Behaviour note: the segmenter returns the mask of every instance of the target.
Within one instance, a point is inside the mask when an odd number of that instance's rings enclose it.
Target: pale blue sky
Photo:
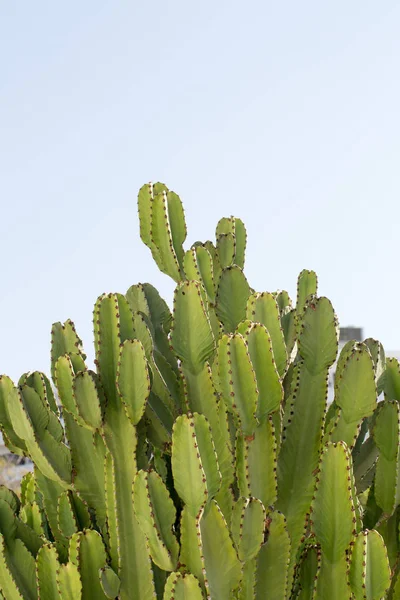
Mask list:
[[[53,321],[72,318],[92,358],[92,307],[97,296],[104,291],[125,291],[132,283],[150,281],[170,301],[173,283],[158,270],[139,237],[136,203],[137,190],[144,182],[162,180],[182,197],[186,211],[190,242],[212,238],[218,218],[235,214],[245,221],[249,235],[246,270],[250,284],[259,291],[286,288],[294,297],[297,274],[304,267],[318,271],[321,294],[331,298],[342,325],[363,325],[365,334],[380,339],[387,349],[400,349],[399,295],[400,160],[400,4],[394,1],[208,1],[154,1],[16,2],[0,1],[0,178],[1,216],[0,371],[16,379],[24,370],[49,370],[49,332]]]

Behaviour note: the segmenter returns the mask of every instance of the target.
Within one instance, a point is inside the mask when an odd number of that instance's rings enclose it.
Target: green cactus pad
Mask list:
[[[193,574],[171,573],[166,583],[163,598],[163,600],[203,600],[203,595],[198,581]]]
[[[385,545],[383,540],[377,531],[370,531],[366,530],[356,535],[352,548],[351,561],[349,577],[351,587],[355,600],[379,600],[384,596],[390,585],[390,578],[391,574]]]
[[[263,505],[267,507],[275,503],[277,496],[277,485],[276,474],[277,470],[276,447],[276,442],[272,416],[269,419],[263,422],[254,432],[253,436],[244,436],[238,433],[236,449],[237,465],[237,476],[239,489],[242,496],[251,496],[257,498],[262,501]]]
[[[126,409],[128,415],[134,425],[137,425],[143,415],[148,397],[150,393],[150,379],[148,366],[143,345],[139,340],[126,340],[121,347],[117,375],[117,388]]]
[[[229,333],[235,331],[239,323],[246,318],[246,309],[247,303],[250,293],[250,288],[246,278],[242,270],[237,265],[229,266],[222,271],[218,284],[216,300],[216,313],[218,318],[224,326],[225,331]]]
[[[257,411],[257,417],[260,422],[271,413],[278,410],[283,400],[283,388],[274,358],[272,342],[269,333],[265,326],[256,323],[251,325],[245,335],[248,345],[248,350],[255,374],[258,392]]]
[[[108,566],[104,566],[100,571],[99,575],[102,588],[107,598],[112,599],[117,598],[119,593],[120,587],[120,580],[116,573]]]
[[[191,513],[188,507],[184,505],[180,519],[180,528],[181,536],[180,540],[181,548],[179,559],[182,568],[194,574],[201,584],[202,588],[204,588],[204,578],[201,548],[201,540],[199,534],[199,519],[201,518],[201,514],[195,517]]]
[[[176,287],[174,298],[174,318],[171,336],[171,342],[175,353],[188,369],[195,374],[200,372],[213,353],[215,348],[215,342],[207,309],[203,297],[203,293],[200,282],[192,281],[186,281]]]
[[[258,397],[257,384],[253,367],[251,362],[247,343],[245,339],[240,333],[229,335],[224,335],[219,342],[217,354],[219,383],[223,399],[228,409],[236,418],[244,435],[252,435],[257,425],[256,416]]]
[[[206,574],[205,584],[208,594],[212,600],[231,600],[233,595],[232,592],[238,587],[241,576],[241,570],[240,563],[236,554],[227,524],[216,502],[212,500],[212,503],[204,513],[200,520],[199,531],[201,536],[202,558]]]
[[[323,554],[331,564],[341,560],[349,546],[354,530],[354,507],[351,492],[351,480],[352,476],[350,460],[346,445],[340,442],[336,444],[328,443],[325,447],[321,457],[316,489],[312,506],[312,513],[311,517],[316,538],[321,547]]]
[[[283,330],[281,325],[280,312],[277,302],[273,295],[267,292],[251,294],[248,301],[246,314],[246,318],[254,322],[261,323],[266,327],[271,339],[273,351],[273,355],[278,373],[281,378],[284,374],[287,366],[287,353]]]
[[[102,422],[102,407],[98,392],[94,373],[87,371],[81,371],[75,376],[73,384],[73,393],[78,413],[84,422],[91,428],[95,430],[99,428]]]
[[[335,403],[341,408],[344,419],[348,423],[352,423],[360,420],[365,417],[371,416],[376,407],[377,393],[375,378],[374,364],[369,351],[365,345],[358,345],[358,347],[350,352],[347,357],[344,365],[335,381]]]
[[[173,571],[176,567],[179,551],[179,545],[172,531],[176,518],[176,511],[167,489],[162,481],[161,477],[155,472],[139,471],[135,479],[133,490],[133,497],[135,513],[140,526],[148,541],[151,557],[154,563],[166,571]]]
[[[204,416],[194,413],[194,415],[181,415],[174,424],[172,439],[172,469],[176,490],[188,508],[193,517],[197,516],[204,505],[209,500],[218,492],[221,476],[218,468],[218,464],[210,429],[208,422]]]
[[[262,546],[257,558],[256,583],[256,591],[255,600],[261,600],[265,598],[270,598],[276,600],[285,598],[288,590],[288,574],[290,554],[290,538],[287,530],[285,517],[280,512],[272,512],[267,516],[268,538],[266,543]]]
[[[55,381],[55,366],[58,359],[61,356],[72,353],[77,354],[85,361],[86,357],[82,349],[82,342],[76,332],[74,324],[71,320],[68,320],[63,324],[59,322],[53,324],[51,332],[51,370],[53,381]]]
[[[40,549],[37,555],[36,562],[36,572],[37,580],[38,598],[45,600],[58,600],[60,595],[57,583],[57,573],[60,567],[57,551],[53,545],[47,544]]]
[[[82,582],[80,573],[78,567],[70,562],[69,563],[60,565],[57,575],[57,581],[61,599],[64,600],[76,600],[82,598]]]
[[[201,282],[205,290],[209,302],[214,303],[216,290],[215,287],[213,269],[213,262],[212,257],[207,249],[204,245],[198,245],[193,247],[185,253],[184,260],[184,268],[187,279]]]
[[[395,400],[400,401],[400,365],[398,360],[394,358],[386,358],[386,364],[385,377],[384,390],[385,398],[388,400]]]
[[[399,447],[400,435],[400,411],[398,402],[394,400],[381,404],[377,413],[373,430],[373,436],[380,453],[376,466],[375,483],[375,495],[376,501],[386,515],[390,516],[393,512],[400,502],[400,487],[399,483],[400,455]]]
[[[318,281],[316,273],[314,271],[305,269],[299,274],[297,284],[297,298],[296,309],[298,313],[302,312],[308,298],[317,294]]]
[[[264,539],[264,525],[266,517],[266,511],[261,501],[256,498],[245,498],[241,497],[235,504],[232,514],[231,532],[238,554],[239,560],[243,562],[249,561],[256,557],[260,549]]]
[[[319,373],[333,364],[336,358],[338,346],[338,326],[336,317],[331,303],[327,298],[321,297],[309,300],[301,319],[298,340],[299,353],[303,359],[308,370],[313,374]]]

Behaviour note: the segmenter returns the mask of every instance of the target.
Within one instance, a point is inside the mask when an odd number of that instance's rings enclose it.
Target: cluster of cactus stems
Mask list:
[[[159,183],[142,186],[138,199],[141,239],[150,249],[159,268],[176,282],[172,314],[154,287],[148,283],[134,285],[124,294],[104,294],[97,299],[94,310],[95,371],[88,369],[81,342],[71,321],[52,325],[51,380],[39,372],[23,374],[16,386],[7,376],[0,377],[0,427],[8,449],[33,461],[34,470],[23,478],[20,497],[5,487],[0,487],[0,591],[5,600],[68,600],[114,598],[134,600],[292,600],[400,599],[399,505],[400,501],[400,369],[397,360],[386,358],[381,344],[374,339],[347,343],[338,356],[338,322],[329,299],[317,295],[316,273],[304,270],[299,277],[295,307],[286,291],[260,293],[251,288],[243,272],[247,232],[240,218],[222,218],[216,227],[216,241],[196,242],[185,252],[186,228],[182,204],[178,196]],[[328,372],[336,362],[334,402],[327,407]]]

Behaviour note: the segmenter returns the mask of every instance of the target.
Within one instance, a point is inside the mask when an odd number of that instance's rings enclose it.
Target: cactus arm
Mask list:
[[[116,380],[120,351],[120,344],[126,340],[135,338],[133,316],[128,303],[124,296],[117,294],[110,294],[99,298],[95,305],[94,316],[95,341],[96,351],[96,359],[99,373],[108,402],[112,404],[119,402],[116,386]]]
[[[140,341],[136,340],[127,340],[122,344],[121,348],[117,373],[117,388],[128,415],[133,424],[137,425],[144,413],[145,407],[150,391],[150,376],[144,349]]]
[[[279,599],[287,598],[288,586],[288,571],[290,555],[290,538],[287,530],[285,517],[280,512],[273,512],[268,515],[268,538],[265,544],[261,548],[257,558],[256,583],[256,591],[255,600],[263,600],[264,598]]]
[[[345,555],[343,555],[339,560],[334,563],[330,563],[326,557],[322,556],[321,559],[321,564],[316,585],[315,594],[313,598],[317,599],[321,598],[329,598],[329,600],[354,600],[350,588],[348,578],[349,565]]]
[[[197,516],[207,500],[217,493],[220,483],[220,475],[216,456],[209,426],[204,416],[196,413],[192,415],[183,415],[177,418],[173,428],[172,443],[172,467],[175,489],[187,507],[193,517]]]
[[[216,229],[216,236],[217,240],[225,240],[224,236],[227,236],[227,239],[234,241],[232,256],[230,264],[233,262],[241,268],[244,269],[245,253],[247,238],[246,230],[243,222],[241,219],[233,217],[228,218],[224,217],[218,223]]]
[[[357,493],[359,494],[366,490],[370,486],[366,482],[368,479],[368,475],[376,464],[379,452],[372,436],[370,436],[362,445],[359,452],[353,459],[354,474]]]
[[[335,403],[340,409],[339,415],[330,435],[331,441],[344,441],[351,449],[355,444],[362,419],[372,415],[376,407],[377,392],[375,380],[375,370],[371,355],[367,347],[363,344],[359,344],[348,354],[344,364],[335,380]]]
[[[199,534],[199,522],[200,516],[193,516],[187,506],[184,506],[180,519],[180,529],[181,537],[180,539],[181,547],[179,560],[181,567],[195,575],[200,582],[203,590],[205,589],[202,559],[201,542]]]
[[[250,288],[246,278],[242,270],[238,266],[234,265],[224,269],[221,274],[218,285],[216,299],[216,313],[218,318],[222,323],[227,333],[233,332],[237,328],[238,324],[246,318],[246,309],[247,303],[250,293]]]
[[[0,534],[0,587],[2,595],[1,597],[10,600],[24,600],[14,578],[10,571],[6,562],[5,555],[5,548],[4,539],[2,534]]]
[[[77,565],[70,563],[60,565],[57,575],[57,581],[60,594],[62,600],[81,600],[82,596],[82,581]]]
[[[41,600],[60,600],[60,595],[57,583],[57,571],[59,570],[60,566],[56,549],[53,545],[47,544],[40,549],[37,555],[36,562],[36,575],[37,581],[38,597]]]
[[[68,320],[63,324],[59,322],[53,324],[51,332],[51,372],[53,381],[55,381],[55,366],[59,357],[63,355],[73,353],[79,355],[84,362],[86,360],[86,356],[83,352],[81,340],[77,334],[74,324],[71,320]]]
[[[85,370],[85,365],[76,354],[76,356],[66,354],[59,357],[55,365],[55,372],[54,379],[63,408],[73,415],[79,417],[76,401],[73,390],[73,384],[75,373]]]
[[[246,312],[246,317],[252,321],[263,324],[267,329],[271,339],[273,350],[273,354],[279,376],[283,377],[287,367],[287,352],[283,330],[281,324],[280,311],[276,300],[272,294],[265,292],[263,293],[256,293],[251,295],[248,300]]]
[[[312,527],[322,552],[322,563],[317,585],[317,597],[331,588],[332,598],[351,598],[347,575],[348,566],[346,553],[352,540],[352,536],[356,534],[355,525],[357,521],[355,513],[352,493],[354,483],[349,450],[343,442],[337,443],[328,443],[325,447],[321,456],[317,478],[317,483],[311,510]]]
[[[385,382],[384,389],[385,399],[390,400],[395,400],[400,401],[400,365],[398,360],[394,358],[386,358]]]
[[[101,585],[99,576],[99,572],[106,564],[106,554],[102,539],[99,533],[93,530],[85,530],[75,534],[71,537],[69,550],[70,560],[79,570],[82,583],[82,600],[98,600],[106,598]]]
[[[283,400],[283,389],[274,358],[272,344],[268,331],[263,325],[255,323],[251,325],[245,335],[248,345],[248,350],[255,374],[258,392],[257,413],[257,417],[260,422],[271,413],[277,411]]]
[[[297,298],[296,309],[299,314],[303,311],[306,301],[309,297],[317,294],[318,282],[316,272],[308,270],[303,270],[299,275],[297,285]]]
[[[58,500],[57,511],[58,527],[64,536],[68,538],[79,531],[90,526],[90,517],[88,511],[86,515],[82,514],[83,518],[82,521],[78,518],[78,514],[75,505],[73,494],[69,491],[68,491],[61,494]]]
[[[285,407],[285,430],[282,440],[278,464],[278,499],[277,508],[285,514],[292,542],[292,552],[296,552],[303,531],[305,516],[312,499],[313,481],[313,471],[317,468],[322,437],[326,403],[328,370],[335,360],[337,352],[338,336],[337,321],[331,303],[324,297],[310,300],[302,316],[298,345],[301,360],[294,368],[292,379],[294,387],[291,388],[292,400],[288,400]],[[294,562],[295,555],[291,554]]]
[[[216,242],[216,250],[218,258],[218,261],[222,268],[223,269],[227,268],[232,266],[234,262],[236,251],[236,242],[235,237],[232,232],[218,234]]]
[[[235,239],[236,243],[235,262],[240,268],[244,269],[245,257],[245,253],[247,242],[247,233],[243,221],[239,218],[234,218],[235,224]]]
[[[263,422],[254,432],[252,436],[243,436],[238,431],[236,450],[238,487],[242,496],[252,496],[261,500],[264,506],[269,506],[275,503],[277,496],[277,487],[276,472],[277,468],[276,449],[276,443],[273,424],[271,416],[269,419]]]
[[[163,600],[203,600],[203,595],[198,581],[193,574],[184,574],[174,572],[176,573],[171,573],[166,583],[164,593]]]
[[[140,235],[143,242],[151,251],[154,259],[158,265],[162,264],[160,256],[160,252],[153,239],[152,228],[152,206],[155,194],[164,192],[169,190],[164,184],[159,183],[155,184],[150,183],[145,185],[139,190],[138,199],[138,208],[140,228]]]
[[[330,301],[324,297],[310,300],[306,308],[300,323],[300,330],[298,342],[300,354],[304,361],[307,368],[311,374],[317,374],[333,364],[336,358],[338,346],[338,326],[337,319]]]
[[[187,231],[184,212],[183,205],[178,195],[175,192],[169,191],[167,192],[163,192],[163,196],[166,197],[167,203],[168,215],[171,231],[171,237],[174,249],[180,268],[183,266],[183,257],[184,253],[183,248],[183,243],[186,241]]]
[[[7,600],[37,600],[34,565],[34,560],[31,554],[27,550],[23,551],[24,546],[20,540],[16,540],[13,554],[8,550],[4,541],[4,536],[0,533],[0,587],[2,592]],[[17,541],[20,542],[17,546]]]
[[[106,597],[110,599],[114,599],[118,596],[120,588],[120,581],[117,575],[109,566],[106,566],[101,569],[99,574],[101,586]]]
[[[186,228],[183,210],[181,202],[178,196],[172,192],[163,191],[154,196],[151,205],[151,234],[152,238],[151,243],[157,250],[153,252],[153,256],[157,263],[161,271],[168,275],[178,283],[182,278],[183,272],[183,250],[182,245],[186,237]]]
[[[139,600],[147,600],[154,591],[154,587],[150,561],[146,545],[146,541],[135,516],[132,499],[132,488],[137,469],[135,456],[137,443],[136,431],[126,414],[122,404],[115,406],[109,405],[106,412],[104,431],[106,444],[112,456],[112,477],[107,482],[107,499],[112,494],[115,498],[114,503],[106,505],[109,510],[114,509],[108,516],[108,521],[112,523],[118,537],[118,574],[121,581],[121,588],[120,592],[121,600],[126,600],[133,596]],[[114,489],[110,490],[112,484]]]
[[[6,445],[10,451],[16,454],[22,455],[27,452],[26,444],[23,438],[19,437],[14,430],[12,424],[8,406],[8,395],[12,392],[14,385],[12,381],[8,376],[2,375],[0,378],[0,428],[3,434]]]
[[[293,307],[291,298],[286,290],[278,290],[274,295],[278,305],[281,317],[291,311]]]
[[[204,243],[204,247],[207,249],[209,253],[212,258],[213,271],[214,281],[216,285],[219,280],[222,269],[217,250],[216,246],[209,240]]]
[[[114,496],[115,501],[106,507],[114,511],[108,515],[108,521],[113,524],[113,531],[118,533],[118,572],[121,582],[120,597],[124,600],[134,595],[138,600],[147,599],[154,591],[154,587],[151,566],[145,540],[135,517],[132,500],[132,488],[137,469],[136,464],[136,454],[137,438],[135,428],[127,416],[123,405],[117,393],[116,382],[121,345],[128,339],[136,337],[132,312],[125,297],[117,294],[100,298],[95,307],[95,338],[97,363],[108,401],[103,426],[105,442],[112,456],[112,477],[107,482],[107,498]],[[105,470],[101,468],[101,475]],[[109,488],[114,485],[114,490]]]
[[[364,343],[368,348],[371,354],[373,360],[375,372],[375,378],[377,389],[377,391],[378,397],[384,389],[385,385],[386,377],[386,361],[385,352],[383,346],[380,342],[376,340],[371,338],[367,338]]]
[[[286,418],[287,426],[283,434],[278,462],[278,497],[277,508],[285,514],[294,549],[299,542],[303,532],[305,517],[311,502],[313,491],[313,473],[318,463],[326,401],[328,368],[317,375],[311,375],[302,362],[295,367],[293,376],[295,384],[293,405],[289,402],[287,408],[291,414]]]
[[[349,576],[350,584],[355,600],[362,600],[366,598],[369,600],[378,600],[384,597],[390,585],[390,569],[385,545],[383,540],[377,531],[370,531],[366,530],[356,535],[352,548],[350,570]]]
[[[215,304],[215,299],[216,289],[214,280],[213,265],[212,256],[204,245],[198,245],[195,250],[196,256],[196,260],[198,267],[198,271],[200,275],[206,292],[210,303]]]
[[[240,600],[254,600],[255,596],[256,578],[256,557],[242,564],[242,575],[240,585],[238,590],[235,599]]]
[[[230,443],[229,432],[225,405],[218,397],[213,382],[211,369],[208,363],[198,375],[194,375],[182,366],[182,369],[187,396],[187,401],[191,411],[203,414],[207,419],[210,425],[213,439],[215,446],[219,468],[221,475],[221,489],[215,497],[226,519],[230,519],[230,514],[232,507],[232,500],[230,490],[234,475],[233,458]]]
[[[170,330],[172,320],[172,316],[168,306],[155,287],[148,283],[144,283],[142,286],[149,309],[149,315],[155,330],[159,327],[162,328],[165,333],[168,334]],[[133,312],[136,311],[132,308]]]
[[[101,425],[102,421],[102,410],[94,376],[94,374],[89,371],[79,371],[76,375],[73,382],[73,394],[78,413],[84,423],[90,428],[94,430],[98,429]]]
[[[233,591],[238,587],[241,577],[241,567],[229,534],[229,530],[225,520],[217,504],[213,500],[210,505],[203,514],[200,520],[199,529],[201,537],[202,555],[202,559],[206,574],[205,584],[208,594],[212,600],[231,600]]]
[[[243,562],[251,561],[258,553],[262,545],[264,537],[264,524],[266,517],[266,512],[264,506],[261,501],[256,498],[245,498],[241,497],[235,504],[232,514],[231,531],[233,540],[235,544],[239,560]]]
[[[158,251],[158,259],[157,263],[160,270],[171,277],[174,281],[179,282],[182,277],[178,257],[173,243],[172,234],[172,225],[169,220],[168,201],[168,197],[166,192],[162,192],[154,197],[152,202],[151,225],[153,242]]]
[[[54,413],[58,416],[58,410],[50,383],[46,375],[40,372],[32,372],[34,373],[27,374],[19,385],[21,387],[25,384],[34,389],[38,394],[41,398],[44,404]]]
[[[215,292],[216,294],[213,272],[213,262],[210,253],[204,245],[197,245],[199,246],[194,246],[185,253],[184,260],[184,268],[187,279],[201,282],[206,292],[209,303],[215,303]]]
[[[199,373],[203,368],[206,361],[210,359],[215,349],[215,342],[207,309],[203,299],[203,289],[200,283],[195,281],[186,281],[176,287],[174,298],[174,317],[171,336],[171,342],[175,353],[188,369],[195,374]]]
[[[160,476],[155,472],[139,471],[136,476],[133,488],[133,498],[135,513],[140,526],[148,542],[152,560],[157,566],[166,571],[173,571],[176,567],[179,551],[179,545],[172,530],[176,519],[176,510],[167,490]]]
[[[46,526],[44,512],[36,501],[24,503],[19,512],[20,521],[28,535],[31,534],[36,533],[41,536],[47,537],[48,532]],[[27,545],[26,541],[23,542]],[[38,548],[36,548],[37,553]]]
[[[64,411],[65,426],[68,440],[70,444],[74,477],[74,486],[79,492],[81,496],[96,512],[96,519],[101,531],[105,532],[106,514],[105,496],[104,459],[106,450],[103,438],[98,432],[94,432],[86,427],[82,426],[68,411]]]
[[[353,520],[354,516],[354,507],[351,492],[351,483],[352,473],[350,469],[350,460],[346,445],[341,442],[338,443],[327,443],[321,456],[316,489],[312,506],[312,515],[313,529],[324,556],[332,563],[338,561],[344,554],[350,543],[354,528]]]
[[[321,553],[318,546],[311,546],[307,545],[301,554],[299,560],[297,569],[295,586],[293,590],[293,594],[296,600],[314,600],[314,594],[319,574],[321,559]]]
[[[399,442],[400,438],[400,411],[398,402],[394,400],[392,401],[387,401],[379,407],[373,430],[373,436],[380,453],[376,466],[375,483],[375,496],[377,504],[384,512],[387,518],[393,513],[396,507],[400,502],[400,489],[399,480],[400,458]]]
[[[126,292],[125,296],[133,313],[136,312],[140,312],[146,315],[151,319],[151,314],[149,305],[143,284],[138,283],[140,284],[132,285]]]
[[[29,454],[34,462],[45,475],[57,481],[66,488],[71,481],[71,466],[69,449],[62,443],[58,443],[47,428],[49,420],[48,411],[37,393],[33,389],[25,385],[20,391],[13,387],[7,399],[8,409],[15,434],[24,439]]]
[[[146,407],[144,420],[146,423],[147,435],[152,444],[158,448],[163,449],[171,444],[171,436],[173,421],[173,417],[171,413],[159,397],[152,392],[151,391]]]
[[[296,350],[295,346],[297,334],[297,314],[296,309],[292,309],[287,313],[281,315],[281,324],[285,342],[289,363],[294,360]]]
[[[257,425],[255,416],[257,407],[258,395],[257,385],[253,368],[249,354],[246,339],[239,333],[231,335],[224,335],[219,342],[218,349],[218,375],[223,399],[228,409],[235,417],[239,423],[243,434],[247,436],[252,435]]]
[[[34,472],[34,480],[38,489],[43,499],[43,509],[49,525],[51,533],[57,544],[57,549],[60,555],[60,559],[63,560],[67,558],[67,551],[68,541],[58,528],[58,522],[57,509],[58,497],[65,491],[63,486],[62,486],[55,481],[44,476],[35,465]]]

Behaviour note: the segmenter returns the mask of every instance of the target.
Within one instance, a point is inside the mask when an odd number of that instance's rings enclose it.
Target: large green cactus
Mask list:
[[[21,481],[21,498],[0,486],[0,597],[9,600],[68,600],[114,598],[125,600],[328,600],[400,598],[400,403],[400,366],[394,359],[387,359],[378,341],[348,342],[338,354],[338,321],[329,299],[317,296],[317,276],[306,269],[298,275],[296,307],[286,291],[259,292],[251,288],[244,273],[246,232],[243,222],[236,217],[222,218],[217,225],[215,241],[195,242],[185,250],[186,226],[181,199],[162,183],[143,185],[138,198],[140,234],[161,270],[176,282],[172,314],[154,287],[148,283],[132,285],[126,294],[103,294],[96,300],[94,314],[95,371],[88,368],[81,341],[71,320],[52,325],[51,381],[42,373],[25,373],[16,385],[6,376],[0,377],[0,429],[10,451],[33,460],[34,470]],[[327,408],[328,373],[336,361],[334,402]]]

